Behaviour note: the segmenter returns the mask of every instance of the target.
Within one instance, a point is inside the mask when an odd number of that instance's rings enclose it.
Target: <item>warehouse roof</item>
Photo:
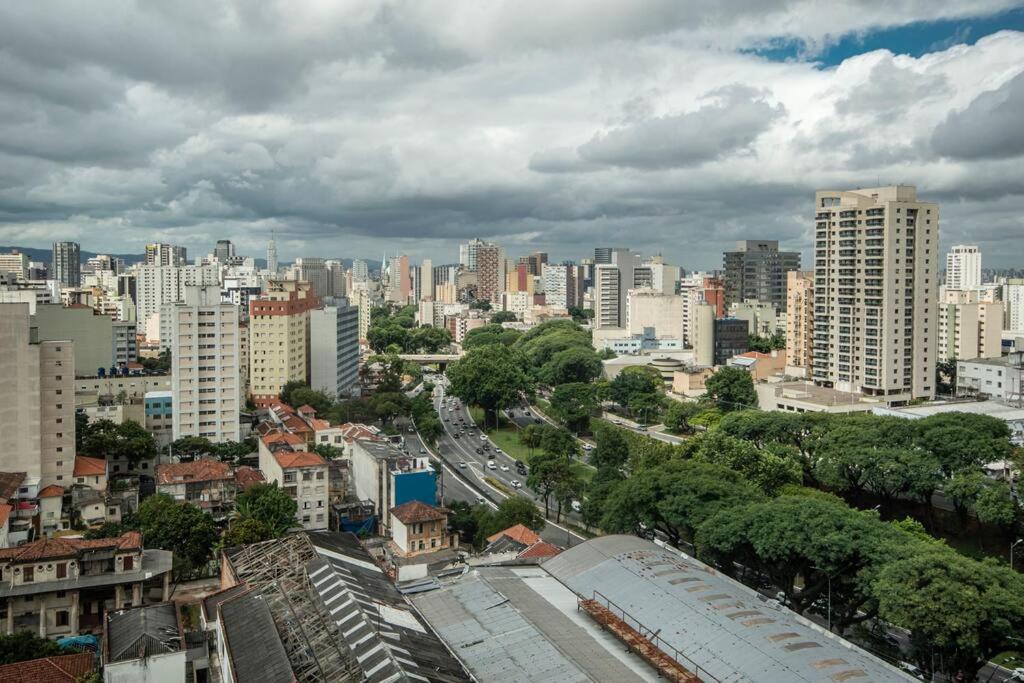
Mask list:
[[[613,535],[595,538],[567,550],[541,565],[555,578],[586,599],[609,600],[721,681],[805,681],[840,680],[909,681],[900,671],[697,560],[633,536]]]

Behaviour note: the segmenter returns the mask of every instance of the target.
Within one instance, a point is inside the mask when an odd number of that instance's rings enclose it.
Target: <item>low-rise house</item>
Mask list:
[[[96,660],[93,654],[88,652],[54,656],[22,661],[10,664],[0,665],[0,681],[10,681],[40,683],[77,683],[96,670]]]
[[[786,365],[786,354],[784,350],[776,350],[768,354],[755,351],[749,351],[732,357],[728,362],[729,366],[738,367],[750,373],[754,382],[764,381],[771,377],[784,373]]]
[[[18,513],[25,512],[39,515],[39,527],[41,535],[50,536],[56,531],[68,529],[70,525],[68,520],[63,516],[63,501],[65,492],[64,488],[56,485],[49,485],[39,492],[37,498],[38,503],[33,509],[29,507],[32,503],[22,502],[17,506]]]
[[[31,630],[42,636],[64,636],[101,630],[106,611],[141,605],[155,595],[163,602],[169,598],[172,552],[143,548],[141,533],[129,532],[118,537],[90,540],[63,537],[38,540],[19,547],[0,550],[0,593],[4,614],[3,630],[6,634],[20,630]]]
[[[392,526],[390,510],[414,499],[432,506],[437,502],[436,472],[431,466],[427,457],[407,455],[388,443],[376,440],[358,439],[352,443],[352,476],[356,496],[362,500],[371,500],[375,505],[380,524],[379,534],[389,535]]]
[[[448,510],[413,500],[390,510],[392,522],[392,549],[395,554],[405,557],[411,557],[417,555],[458,546],[458,534],[450,534],[447,529]]]
[[[233,508],[236,489],[235,477],[230,464],[212,459],[201,459],[189,462],[158,465],[156,485],[158,492],[166,494],[179,501],[185,501],[193,504],[216,517],[221,516]]]
[[[102,459],[85,456],[76,456],[74,467],[73,480],[75,484],[85,485],[97,490],[102,491],[106,490],[107,482],[106,460]]]
[[[562,548],[542,540],[539,535],[524,525],[519,524],[487,537],[487,543],[481,557],[475,562],[479,564],[526,563],[536,563],[562,552]]]
[[[328,467],[326,461],[317,454],[302,450],[296,451],[284,449],[265,454],[261,449],[260,468],[269,483],[277,483],[297,503],[297,518],[304,529],[325,529],[329,526],[328,513]]]
[[[107,613],[104,627],[102,652],[105,683],[160,683],[186,680],[186,650],[184,634],[181,628],[176,607],[173,603],[164,602]]]

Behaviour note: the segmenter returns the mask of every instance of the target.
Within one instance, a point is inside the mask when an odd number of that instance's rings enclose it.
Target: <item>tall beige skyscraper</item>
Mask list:
[[[786,336],[787,366],[804,369],[809,373],[813,361],[814,341],[814,271],[787,271],[786,306]]]
[[[935,369],[938,335],[938,278],[939,205],[918,200],[914,186],[899,185],[846,191],[817,191],[815,202],[815,338],[812,377],[816,383],[846,391],[859,391],[897,403],[917,398],[931,398],[935,392]]]
[[[495,304],[501,302],[501,294],[505,291],[506,279],[506,262],[504,249],[496,245],[486,244],[477,247],[475,252],[477,275],[478,273],[477,298]]]
[[[250,299],[249,336],[250,340],[249,373],[252,398],[259,405],[266,405],[272,402],[286,383],[293,380],[309,383],[309,311],[320,304],[308,282],[284,280],[270,280],[267,284],[267,293],[257,299]]]

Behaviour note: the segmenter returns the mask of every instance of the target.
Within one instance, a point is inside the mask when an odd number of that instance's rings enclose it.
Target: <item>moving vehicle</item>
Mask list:
[[[504,472],[508,472],[510,469],[508,465],[501,465],[500,468],[500,470]]]
[[[483,449],[479,448],[476,448],[475,451],[478,454],[482,455],[483,453]]]
[[[481,434],[480,437],[481,441],[486,441],[487,439],[487,438],[486,434]]]
[[[583,449],[588,452],[593,450],[593,445],[587,443],[583,445]]]
[[[461,461],[457,464],[460,469],[464,469],[467,467],[467,463],[465,461]]]
[[[580,512],[581,510],[581,503],[577,500],[573,500],[571,503],[572,510],[576,512]]]
[[[427,452],[428,451],[424,448],[420,448],[419,451],[420,454],[426,454]]]
[[[522,485],[519,481],[520,480],[513,480],[509,483],[513,489],[519,489],[523,486]]]
[[[485,499],[481,496],[477,496],[476,499],[476,503],[481,505],[486,503]]]
[[[415,433],[415,430],[413,426],[409,426],[406,433],[413,434]]]
[[[497,466],[494,460],[489,460],[487,464],[487,468],[491,470],[493,470],[497,469]]]

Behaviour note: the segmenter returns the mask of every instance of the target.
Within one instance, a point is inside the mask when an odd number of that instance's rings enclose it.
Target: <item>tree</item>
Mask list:
[[[564,457],[547,452],[543,452],[531,457],[529,474],[527,480],[527,485],[541,496],[544,501],[544,517],[549,517],[551,497],[558,489],[560,482],[570,476],[570,461]]]
[[[637,396],[656,394],[662,383],[660,376],[650,368],[630,367],[622,370],[612,381],[608,386],[608,393],[611,400],[623,407],[628,407]]]
[[[402,387],[405,362],[397,354],[390,353],[383,355],[375,355],[368,358],[367,364],[378,366],[378,373],[376,391],[385,393],[398,392]]]
[[[747,408],[755,408],[759,405],[751,374],[740,368],[727,366],[721,368],[706,380],[704,398],[713,402],[724,411],[737,410]]]
[[[260,542],[275,538],[270,528],[260,520],[251,517],[247,517],[233,521],[223,535],[221,542],[223,548],[232,548]]]
[[[689,421],[700,412],[701,408],[699,404],[690,402],[671,401],[662,418],[663,423],[668,431],[678,434],[692,434],[694,430],[694,426]]]
[[[539,448],[541,445],[544,432],[546,428],[542,425],[531,424],[519,430],[518,434],[518,438],[521,443],[528,448],[532,457],[534,449]]]
[[[502,343],[501,339],[501,335],[504,330],[501,325],[495,324],[489,324],[470,330],[465,334],[461,345],[464,351],[483,346]]]
[[[694,448],[693,457],[698,460],[723,466],[740,473],[749,481],[755,484],[768,494],[774,494],[784,485],[800,483],[802,479],[802,472],[799,464],[794,458],[785,456],[767,449],[759,449],[752,444],[715,431],[691,439]]]
[[[981,665],[996,653],[1015,647],[1016,635],[1024,631],[1024,576],[991,561],[979,562],[965,557],[938,543],[925,550],[889,563],[881,570],[872,590],[878,602],[880,617],[910,630],[912,646],[916,661],[927,670],[934,664],[947,675],[963,674],[963,680],[973,680]]]
[[[580,382],[572,382],[557,386],[552,393],[550,399],[550,411],[555,418],[569,429],[577,433],[589,431],[591,416],[597,408],[596,394],[593,385]]]
[[[494,524],[495,528],[485,535],[489,536],[500,531],[521,524],[536,532],[542,531],[546,523],[544,518],[534,503],[526,497],[514,496],[507,498],[500,502],[494,516]]]
[[[137,516],[146,547],[173,551],[175,574],[179,577],[191,577],[208,562],[219,535],[211,517],[190,503],[174,501],[170,496],[158,493],[146,499],[139,505]]]
[[[290,395],[290,399],[293,403],[288,404],[296,408],[304,405],[308,405],[314,409],[318,415],[324,415],[328,413],[333,406],[334,402],[332,398],[322,391],[303,386],[295,388]]]
[[[601,360],[593,349],[589,347],[578,346],[565,349],[554,354],[540,369],[539,376],[542,380],[551,385],[558,385],[568,383],[588,383],[600,375],[603,368]]]
[[[492,310],[492,306],[490,302],[486,300],[477,299],[470,304],[470,308],[475,310],[488,311]]]
[[[235,503],[235,514],[237,519],[252,519],[257,521],[268,529],[272,537],[279,537],[299,524],[296,519],[297,503],[282,489],[275,483],[269,484],[255,484],[237,495]]]
[[[1020,507],[1015,501],[1009,485],[1004,481],[989,480],[980,493],[975,503],[975,512],[980,522],[995,525],[1007,529],[1012,529],[1019,516]]]
[[[594,309],[583,309],[580,307],[572,306],[567,309],[574,322],[585,322],[594,318]]]
[[[370,422],[377,418],[369,398],[359,398],[336,402],[324,417],[334,424],[341,423],[347,423]]]
[[[98,420],[90,426],[83,440],[83,452],[92,456],[107,459],[126,459],[132,463],[155,457],[158,451],[157,443],[152,435],[136,422],[129,420],[118,425],[109,420]]]
[[[179,457],[184,456],[189,456],[193,458],[198,458],[215,452],[216,446],[205,437],[187,436],[174,440],[171,444],[171,452]]]
[[[568,459],[578,457],[579,453],[579,444],[575,437],[568,431],[564,429],[548,427],[547,429],[543,430],[541,438],[541,446],[547,453]]]
[[[508,311],[498,311],[492,314],[490,321],[493,324],[498,324],[506,322],[516,322],[518,319],[515,313]]]
[[[649,424],[655,421],[665,403],[666,399],[660,393],[652,393],[650,394],[638,394],[633,396],[629,402],[628,407],[630,414],[634,416],[641,424]]]
[[[473,545],[477,536],[478,526],[477,507],[486,511],[486,506],[482,505],[474,506],[464,501],[451,501],[447,506],[449,511],[448,526],[459,534],[461,544]]]
[[[377,353],[384,353],[392,346],[396,346],[403,350],[408,346],[410,334],[407,329],[393,320],[379,326],[371,325],[367,332],[367,341],[371,349]]]
[[[514,405],[519,401],[521,394],[529,389],[526,376],[519,361],[511,349],[500,345],[490,345],[470,350],[459,360],[449,366],[447,375],[451,383],[451,392],[468,404],[480,405],[485,411],[485,428],[497,426],[497,412]]]
[[[919,435],[917,441],[921,447],[933,453],[939,460],[944,474],[949,477],[959,471],[976,471],[982,464],[1008,458],[1013,448],[1009,440],[1009,428],[1005,421],[990,416],[965,413],[945,413],[928,417],[912,423]]]
[[[627,463],[630,453],[629,447],[622,430],[602,422],[594,433],[596,446],[590,457],[590,463],[599,469],[607,467],[617,471]]]
[[[0,635],[0,664],[4,665],[46,657],[69,654],[59,646],[56,641],[40,637],[30,630],[19,630],[10,634]],[[8,606],[8,610],[14,607]]]
[[[291,393],[298,389],[309,389],[308,384],[302,380],[291,380],[286,382],[279,393],[280,400],[287,405],[296,406],[302,404],[295,404]]]
[[[377,418],[385,425],[391,423],[397,416],[408,414],[409,410],[409,401],[403,393],[399,392],[386,392],[376,394],[370,399],[372,407]]]
[[[940,396],[953,396],[956,390],[957,378],[957,359],[936,360],[936,394]]]

